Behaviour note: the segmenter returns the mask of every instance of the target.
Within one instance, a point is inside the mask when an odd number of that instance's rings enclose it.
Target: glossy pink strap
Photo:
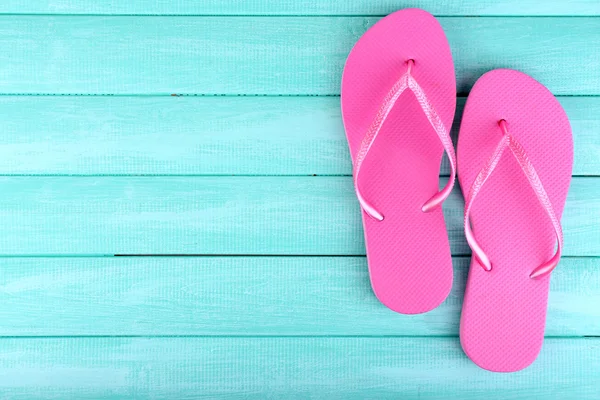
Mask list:
[[[503,136],[493,153],[484,166],[480,171],[472,185],[468,196],[465,202],[464,226],[466,239],[473,253],[485,270],[490,271],[492,267],[490,260],[477,242],[473,234],[470,224],[470,214],[474,200],[489,177],[496,167],[502,155],[508,144],[508,136]]]
[[[479,261],[483,268],[488,271],[492,269],[492,263],[477,242],[471,229],[470,222],[470,213],[475,198],[485,183],[496,167],[505,149],[509,148],[527,178],[539,201],[546,212],[553,226],[557,239],[557,249],[553,257],[536,268],[530,273],[530,278],[535,279],[549,274],[557,265],[561,257],[563,244],[563,235],[560,223],[554,212],[552,205],[548,196],[536,171],[522,146],[513,136],[509,134],[506,121],[501,119],[499,125],[503,132],[503,136],[490,158],[479,173],[471,187],[466,203],[464,225],[465,223],[465,235],[474,255]]]
[[[423,90],[411,74],[414,64],[414,60],[409,60],[407,70],[393,86],[384,99],[374,119],[362,141],[355,160],[354,169],[354,183],[357,196],[361,206],[367,214],[379,221],[384,219],[384,215],[362,196],[359,185],[359,176],[360,168],[391,110],[402,93],[408,88],[413,92],[422,109],[438,136],[450,161],[451,173],[449,181],[443,189],[432,196],[422,207],[422,212],[427,212],[442,204],[449,195],[455,183],[456,167],[456,158],[453,145],[448,131]]]

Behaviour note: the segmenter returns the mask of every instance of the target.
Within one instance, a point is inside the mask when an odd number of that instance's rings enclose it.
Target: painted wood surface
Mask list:
[[[3,233],[0,237],[0,255],[95,255],[132,254],[341,255],[363,255],[365,250],[359,209],[350,177],[5,177],[0,179],[0,225]],[[600,256],[600,178],[573,178],[562,221],[565,240],[564,256]],[[453,255],[470,254],[463,232],[463,199],[457,186],[443,207]]]
[[[240,2],[213,0],[7,0],[0,3],[0,230],[0,399],[52,398],[173,399],[199,398],[430,399],[600,399],[600,195],[600,5],[599,1],[387,0],[253,0]],[[512,374],[493,374],[477,368],[462,352],[457,334],[469,258],[462,230],[463,200],[457,187],[444,208],[454,258],[455,280],[449,299],[431,313],[413,316],[395,314],[380,304],[370,290],[359,211],[350,179],[351,167],[339,111],[339,84],[344,61],[354,42],[384,14],[409,6],[424,7],[438,16],[450,40],[456,65],[460,104],[453,132],[455,141],[464,99],[476,79],[487,70],[502,67],[520,69],[541,81],[558,95],[570,118],[575,138],[575,174],[563,220],[567,255],[552,276],[545,344],[538,360],[528,370]],[[202,255],[194,257],[103,257],[115,254]],[[440,174],[449,174],[445,160]]]
[[[327,95],[338,94],[344,62],[354,43],[378,18],[370,17],[121,17],[62,16],[0,16],[0,94],[186,94]],[[591,17],[507,18],[476,18],[444,17],[439,19],[451,45],[456,68],[458,93],[467,93],[477,78],[490,69],[505,67],[522,70],[540,81],[556,95],[600,95],[600,77],[597,73],[600,55],[600,19]]]
[[[0,5],[0,13],[67,14],[113,14],[136,15],[386,15],[402,8],[415,7],[423,8],[436,15],[475,16],[513,16],[534,15],[539,16],[560,15],[564,16],[579,15],[600,15],[600,4],[594,0],[550,0],[541,2],[537,0],[465,0],[460,1],[450,0],[359,0],[345,1],[331,0],[252,0],[248,1],[196,0],[133,0],[126,1],[94,0],[5,0]]]
[[[521,372],[509,374],[495,374],[480,369],[464,356],[457,338],[303,338],[290,338],[98,338],[4,339],[0,341],[0,386],[5,397],[18,400],[41,397],[62,399],[109,398],[195,399],[199,397],[237,399],[298,399],[315,398],[338,399],[397,399],[399,395],[412,399],[480,399],[491,393],[498,399],[527,399],[536,398],[598,400],[600,389],[595,378],[600,365],[600,338],[546,339],[541,355],[532,366]]]
[[[339,97],[62,97],[0,96],[0,175],[30,174],[53,175],[271,175],[351,175],[352,169],[340,113]],[[569,117],[575,142],[574,175],[600,175],[600,97],[559,97]],[[459,98],[452,135],[455,143],[465,98]],[[447,176],[449,168],[445,159],[440,173]]]
[[[365,257],[86,257],[56,258],[0,258],[2,281],[0,285],[0,302],[3,306],[0,322],[0,336],[120,336],[178,336],[182,335],[225,336],[457,336],[460,313],[470,258],[454,258],[454,284],[448,299],[438,308],[428,313],[410,316],[392,312],[377,301],[371,289]],[[553,273],[547,320],[546,336],[600,336],[600,263],[596,258],[563,258],[558,269]]]

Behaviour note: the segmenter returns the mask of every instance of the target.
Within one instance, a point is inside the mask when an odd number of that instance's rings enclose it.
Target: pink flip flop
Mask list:
[[[354,168],[354,184],[362,210],[367,255],[372,287],[379,300],[392,310],[407,314],[427,312],[442,303],[451,289],[453,272],[448,238],[441,205],[453,188],[456,160],[449,132],[455,111],[456,87],[451,51],[442,28],[433,16],[421,9],[404,9],[381,19],[363,35],[351,51],[344,69],[341,92],[342,114]],[[446,186],[439,192],[439,169],[444,150],[449,156],[452,174]]]
[[[476,82],[466,103],[459,135],[458,152],[459,182],[465,196],[465,234],[473,253],[461,317],[460,338],[465,353],[480,367],[494,372],[510,372],[523,369],[535,360],[543,343],[550,273],[559,261],[563,245],[560,221],[571,178],[573,159],[573,139],[568,119],[560,104],[544,86],[530,77],[518,71],[503,69],[488,72]]]

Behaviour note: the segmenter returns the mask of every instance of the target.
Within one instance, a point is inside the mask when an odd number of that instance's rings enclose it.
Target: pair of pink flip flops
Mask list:
[[[476,82],[467,100],[459,134],[457,158],[449,133],[455,112],[456,88],[454,69],[450,48],[442,28],[432,15],[420,9],[405,9],[385,17],[364,34],[350,53],[344,71],[342,85],[342,113],[354,167],[354,182],[362,211],[369,268],[373,290],[381,302],[394,311],[407,314],[422,313],[433,309],[445,300],[451,288],[453,273],[450,247],[441,205],[453,188],[456,171],[465,199],[465,235],[473,253],[460,324],[460,338],[465,353],[479,366],[490,371],[507,372],[523,369],[536,359],[543,342],[550,273],[559,261],[562,248],[561,217],[570,183],[573,159],[573,141],[568,119],[560,104],[543,85],[521,72],[505,69],[489,71]],[[439,168],[444,152],[449,156],[451,174],[449,179],[439,191]]]

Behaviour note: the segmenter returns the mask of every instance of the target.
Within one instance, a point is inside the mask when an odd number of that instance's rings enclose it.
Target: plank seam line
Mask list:
[[[20,92],[2,92],[0,97],[81,97],[340,97],[339,93],[326,94],[282,94],[260,93],[249,94],[205,93],[118,93],[54,93]],[[597,95],[580,95],[593,97]]]
[[[264,14],[234,13],[230,14],[224,13],[149,13],[45,13],[27,12],[23,13],[13,12],[0,12],[0,16],[15,17],[21,16],[36,17],[151,17],[179,17],[202,18],[309,18],[382,18],[390,14],[297,14],[293,13],[277,14]],[[599,18],[600,14],[531,14],[525,15],[503,14],[473,14],[469,15],[447,14],[432,14],[437,18],[513,18],[518,19],[527,18],[531,19],[536,18]]]
[[[334,339],[413,339],[458,339],[459,335],[216,335],[211,335],[25,335],[21,336],[17,335],[0,335],[0,339],[99,339],[196,339],[210,339],[214,338],[233,339],[325,339],[329,338]],[[545,339],[553,339],[557,340],[572,339],[600,339],[600,336],[561,336],[545,336]]]
[[[65,178],[84,178],[103,177],[126,178],[155,178],[159,177],[166,178],[212,178],[216,177],[223,178],[303,178],[351,178],[352,174],[274,174],[270,175],[262,174],[30,174],[17,174],[0,174],[0,178],[46,178],[50,177]],[[575,174],[571,176],[580,180],[597,179],[600,175],[577,175]],[[442,174],[438,177],[448,177],[448,174]]]
[[[222,178],[245,178],[264,177],[283,178],[304,177],[308,178],[317,177],[338,177],[347,178],[353,176],[350,174],[266,174],[200,174],[196,173],[184,174],[172,174],[168,173],[158,174],[129,174],[125,173],[103,174],[73,174],[59,173],[55,174],[51,173],[0,173],[0,178],[23,177],[58,177],[75,178],[98,177],[126,177],[141,178],[145,177],[149,178],[156,177],[168,177],[179,178],[183,177],[194,178],[211,178],[215,177]],[[449,175],[445,174],[441,174],[440,177],[448,177]]]
[[[307,254],[285,255],[287,254],[28,254],[8,254],[4,255],[0,255],[0,259],[25,258],[94,258],[186,258],[184,257],[193,258],[364,258],[367,256],[363,254],[337,255],[333,254],[329,255]],[[600,256],[562,256],[561,259],[578,259],[582,260],[591,259],[600,259]],[[472,254],[456,254],[452,255],[452,259],[470,258]]]
[[[230,94],[224,93],[220,94],[216,93],[141,93],[54,93],[18,92],[13,93],[3,92],[0,97],[143,97],[201,97],[205,97],[209,98],[216,97],[223,97],[227,98],[238,97],[265,97],[269,98],[280,97],[302,98],[307,97],[326,98],[330,97],[339,98],[341,94],[337,93],[313,94],[286,94],[282,93],[278,94],[264,93]],[[554,94],[556,98],[570,97],[595,98],[600,97],[600,94],[566,94]],[[458,92],[456,98],[467,98],[470,92]]]
[[[195,173],[187,174],[120,174],[57,174],[35,173],[28,173],[26,174],[16,173],[14,174],[0,174],[0,178],[21,178],[25,177],[36,178],[90,178],[98,177],[115,178],[124,178],[128,177],[133,178],[351,178],[352,174],[260,174],[199,174]],[[572,178],[599,178],[600,174],[573,174]],[[448,174],[440,174],[439,178],[449,178]]]

